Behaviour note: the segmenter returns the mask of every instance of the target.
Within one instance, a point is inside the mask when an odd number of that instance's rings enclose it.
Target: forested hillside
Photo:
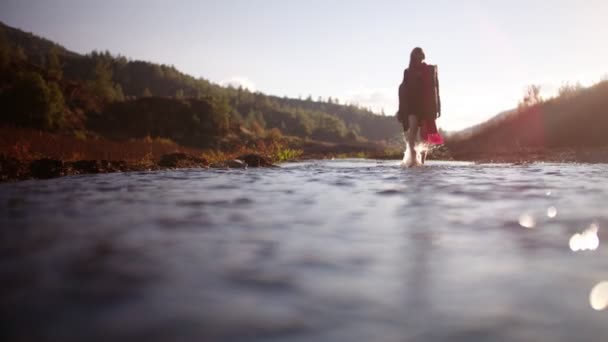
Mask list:
[[[516,109],[502,113],[492,119],[463,131],[450,135],[446,143],[455,157],[469,158],[477,153],[494,154],[535,150],[566,149],[574,149],[578,150],[604,148],[608,147],[608,87],[608,80],[604,80],[590,87],[586,88],[579,85],[565,85],[561,87],[557,96],[549,99],[540,98],[540,88],[536,86],[531,86]]]
[[[202,147],[211,146],[218,137],[245,129],[253,134],[262,134],[271,129],[278,129],[284,135],[317,140],[338,142],[351,141],[378,141],[390,139],[399,134],[399,127],[392,116],[381,116],[355,105],[342,105],[330,98],[324,101],[285,98],[218,85],[201,78],[195,78],[179,71],[173,66],[131,60],[123,56],[94,51],[85,55],[74,53],[59,45],[45,39],[0,23],[0,123],[13,126],[64,132],[89,132],[116,139],[151,137],[169,138],[181,144]]]

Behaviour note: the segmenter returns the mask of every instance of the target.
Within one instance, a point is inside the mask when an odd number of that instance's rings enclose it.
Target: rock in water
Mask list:
[[[74,172],[84,174],[88,173],[92,174],[101,172],[101,168],[99,162],[95,160],[79,160],[71,163],[71,166]]]
[[[241,168],[243,169],[248,167],[248,164],[241,160],[237,159],[233,160],[229,160],[225,162],[226,167],[231,168]]]
[[[34,160],[30,165],[30,172],[32,177],[42,179],[47,179],[61,176],[63,171],[63,161],[46,158],[42,158],[44,159]]]
[[[23,179],[29,177],[30,172],[29,167],[29,163],[24,162],[13,158],[2,155],[0,155],[0,181],[14,180],[19,179]]]
[[[276,167],[269,160],[257,154],[247,154],[245,155],[239,156],[237,159],[242,161],[246,163],[248,167]]]
[[[212,168],[222,168],[227,169],[231,168],[240,169],[245,169],[249,166],[246,163],[240,160],[236,159],[231,159],[233,160],[227,160],[222,162],[214,163],[209,166]]]
[[[128,165],[126,161],[114,161],[101,160],[99,163],[102,172],[110,172],[127,171],[128,169]]]

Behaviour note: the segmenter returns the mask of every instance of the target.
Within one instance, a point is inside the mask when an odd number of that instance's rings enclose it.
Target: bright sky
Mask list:
[[[483,121],[504,110],[514,107],[528,84],[541,84],[546,95],[552,95],[565,80],[590,85],[608,74],[608,24],[608,0],[459,0],[432,1],[386,0],[165,0],[1,0],[0,5],[0,21],[51,39],[76,52],[85,53],[94,49],[106,50],[132,58],[174,65],[183,72],[219,83],[240,83],[255,90],[279,96],[325,98],[331,96],[345,102],[354,102],[393,114],[397,106],[397,89],[412,48],[419,45],[425,49],[428,62],[439,66],[443,113],[438,125],[449,130],[457,130]]]

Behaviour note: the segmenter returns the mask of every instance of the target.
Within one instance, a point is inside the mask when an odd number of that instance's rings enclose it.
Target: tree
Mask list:
[[[114,100],[117,101],[124,101],[125,99],[125,98],[122,87],[120,84],[116,84],[114,87],[114,93],[115,95]]]
[[[14,60],[18,62],[24,62],[28,59],[24,49],[22,47],[18,46],[15,50],[12,57],[13,57]]]
[[[153,95],[149,88],[146,87],[143,91],[142,93],[142,97],[149,97],[153,96]]]
[[[568,98],[573,96],[580,92],[583,88],[583,86],[578,81],[576,84],[572,85],[566,82],[562,84],[558,90],[558,97]]]
[[[0,117],[1,121],[23,127],[28,127],[51,130],[60,129],[64,127],[65,123],[65,103],[63,95],[58,85],[54,82],[47,84],[39,73],[27,72],[19,75],[14,85],[3,92],[0,96],[0,106],[5,109]]]
[[[540,94],[541,89],[541,85],[531,85],[526,88],[525,93],[523,98],[517,107],[521,109],[531,107],[538,104],[542,103],[543,99]]]
[[[63,74],[61,62],[59,57],[59,53],[58,48],[55,46],[49,50],[46,60],[47,73],[50,79],[61,80]]]
[[[110,98],[109,93],[112,86],[112,70],[108,62],[107,62],[102,59],[98,59],[93,71],[94,75],[94,89],[96,93],[104,98]]]
[[[51,130],[56,130],[64,128],[66,125],[66,117],[65,113],[66,109],[65,104],[65,100],[62,92],[59,86],[56,82],[48,82],[48,105],[45,122],[45,128]]]
[[[91,82],[89,82],[89,87],[94,93],[104,100],[112,102],[111,101],[121,100],[121,97],[124,98],[122,94],[122,89],[118,89],[112,82],[113,72],[112,67],[109,60],[107,60],[103,57],[98,57],[93,72],[95,79]]]
[[[7,69],[10,63],[10,47],[7,39],[3,30],[0,30],[0,72],[1,72]]]
[[[217,127],[219,133],[224,133],[228,131],[229,125],[229,121],[230,113],[232,109],[227,98],[225,97],[211,97],[212,112],[212,116],[210,124],[215,127]]]

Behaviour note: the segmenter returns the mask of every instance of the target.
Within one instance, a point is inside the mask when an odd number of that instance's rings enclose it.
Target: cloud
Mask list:
[[[253,82],[249,79],[245,77],[236,76],[229,79],[224,80],[220,82],[220,85],[227,87],[230,86],[236,88],[243,87],[241,88],[247,89],[252,92],[255,91],[255,86]]]
[[[370,88],[366,89],[361,89],[353,91],[344,96],[340,97],[341,102],[349,104],[354,103],[366,108],[371,108],[374,112],[379,113],[383,110],[387,115],[391,115],[395,113],[398,107],[398,99],[397,90],[392,88]]]

